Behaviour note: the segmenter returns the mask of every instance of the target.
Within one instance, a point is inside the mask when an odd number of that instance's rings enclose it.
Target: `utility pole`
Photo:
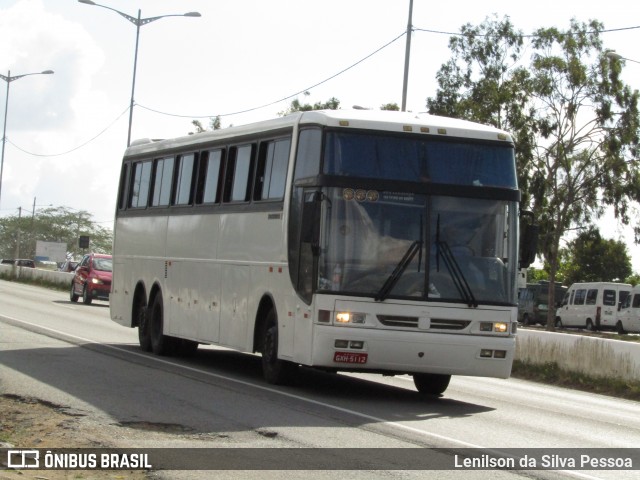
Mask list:
[[[412,31],[412,20],[413,0],[410,0],[408,22],[407,26],[405,58],[403,87],[401,111],[406,112],[406,104],[408,85],[408,78],[410,58],[411,41]]]
[[[17,239],[16,243],[15,254],[15,258],[16,260],[20,258],[20,254],[21,232],[21,219],[22,207],[18,207],[19,212],[18,223]]]

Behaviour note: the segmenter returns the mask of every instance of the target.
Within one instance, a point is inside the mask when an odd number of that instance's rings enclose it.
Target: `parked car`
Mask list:
[[[1,263],[4,264],[8,265],[12,265],[20,267],[35,268],[36,266],[34,261],[30,259],[2,259]]]
[[[621,306],[618,315],[618,320],[616,324],[616,329],[619,334],[630,333],[640,333],[640,285],[636,285]]]
[[[71,283],[70,298],[71,302],[77,302],[81,296],[84,304],[91,304],[93,299],[105,300],[108,301],[111,287],[112,277],[112,256],[101,254],[87,254],[83,258],[75,270],[74,278]]]
[[[616,328],[620,306],[624,303],[632,288],[630,284],[607,282],[595,282],[591,283],[577,283],[572,285],[567,292],[560,307],[556,313],[555,327],[580,327],[588,330],[611,329]]]

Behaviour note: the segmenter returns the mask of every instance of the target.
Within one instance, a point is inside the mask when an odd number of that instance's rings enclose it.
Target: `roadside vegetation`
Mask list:
[[[556,362],[540,365],[530,364],[516,360],[513,365],[512,374],[513,377],[536,382],[611,396],[637,401],[640,401],[640,381],[626,381],[614,378],[609,378],[595,377],[580,373],[566,371],[561,369]]]

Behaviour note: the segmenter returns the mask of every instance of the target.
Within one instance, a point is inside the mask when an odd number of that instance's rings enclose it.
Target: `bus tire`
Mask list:
[[[70,301],[75,303],[76,302],[78,301],[79,297],[76,293],[75,295],[74,287],[74,283],[72,280],[70,291]]]
[[[624,327],[621,321],[619,320],[616,325],[616,330],[619,335],[623,335],[627,332],[624,329]]]
[[[419,393],[425,395],[434,395],[439,396],[447,389],[452,375],[421,373],[415,373],[413,376],[415,386]]]
[[[173,353],[173,338],[163,334],[163,302],[161,293],[159,291],[155,297],[151,309],[149,323],[149,328],[151,348],[152,352],[157,355],[168,356]]]
[[[556,317],[554,326],[558,329],[563,328],[562,322],[560,317]]]
[[[150,313],[145,304],[144,300],[139,299],[135,308],[134,315],[136,316],[138,328],[138,337],[140,346],[143,351],[148,352],[152,351],[149,320],[150,320]]]
[[[595,331],[596,329],[591,319],[587,319],[586,324],[586,330],[591,331]]]
[[[291,382],[295,373],[296,366],[290,362],[278,358],[278,328],[276,315],[273,309],[267,313],[261,346],[263,376],[268,383],[276,385],[283,385]]]

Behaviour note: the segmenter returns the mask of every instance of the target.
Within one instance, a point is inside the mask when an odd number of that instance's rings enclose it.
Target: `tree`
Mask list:
[[[195,132],[189,132],[190,136],[192,134],[202,133],[209,130],[216,130],[221,129],[221,120],[220,116],[218,116],[209,118],[209,127],[204,127],[200,121],[196,119],[192,120],[192,125],[196,128]]]
[[[296,112],[300,112],[316,110],[335,110],[339,109],[340,102],[336,97],[332,97],[325,102],[317,102],[312,105],[308,103],[301,103],[299,99],[294,99],[287,110],[278,113],[279,116],[284,116]],[[305,97],[311,94],[308,92],[304,92]]]
[[[400,108],[397,103],[389,103],[381,105],[380,110],[387,111],[400,111]]]
[[[603,239],[597,228],[591,228],[579,234],[577,238],[569,243],[565,253],[569,260],[568,262],[569,268],[566,269],[566,281],[568,285],[578,282],[593,282],[600,281],[623,282],[632,274],[631,262],[626,245],[622,242],[610,239]]]
[[[62,242],[67,244],[67,251],[73,254],[80,253],[78,242],[80,235],[86,235],[90,237],[90,250],[97,253],[111,253],[113,240],[112,231],[92,221],[92,215],[86,211],[72,210],[66,207],[56,207],[40,210],[32,216],[19,214],[7,217],[0,218],[0,258],[13,258],[17,256],[24,258],[34,258],[37,240],[52,242]]]
[[[512,131],[515,138],[520,187],[523,191],[523,205],[532,209],[541,228],[540,248],[549,268],[549,302],[553,302],[554,284],[559,264],[559,246],[566,229],[589,226],[603,213],[606,206],[613,206],[616,217],[624,224],[630,223],[630,205],[640,200],[639,138],[638,91],[632,91],[620,78],[622,63],[608,58],[602,48],[600,33],[605,26],[594,20],[582,25],[573,19],[567,32],[552,28],[539,28],[531,42],[532,58],[524,59],[522,38],[507,20],[487,20],[479,27],[462,27],[463,37],[450,40],[454,56],[438,73],[439,89],[435,99],[428,99],[429,112],[465,117]],[[637,242],[640,238],[640,223],[634,226]],[[549,314],[547,328],[553,330],[553,317]]]

